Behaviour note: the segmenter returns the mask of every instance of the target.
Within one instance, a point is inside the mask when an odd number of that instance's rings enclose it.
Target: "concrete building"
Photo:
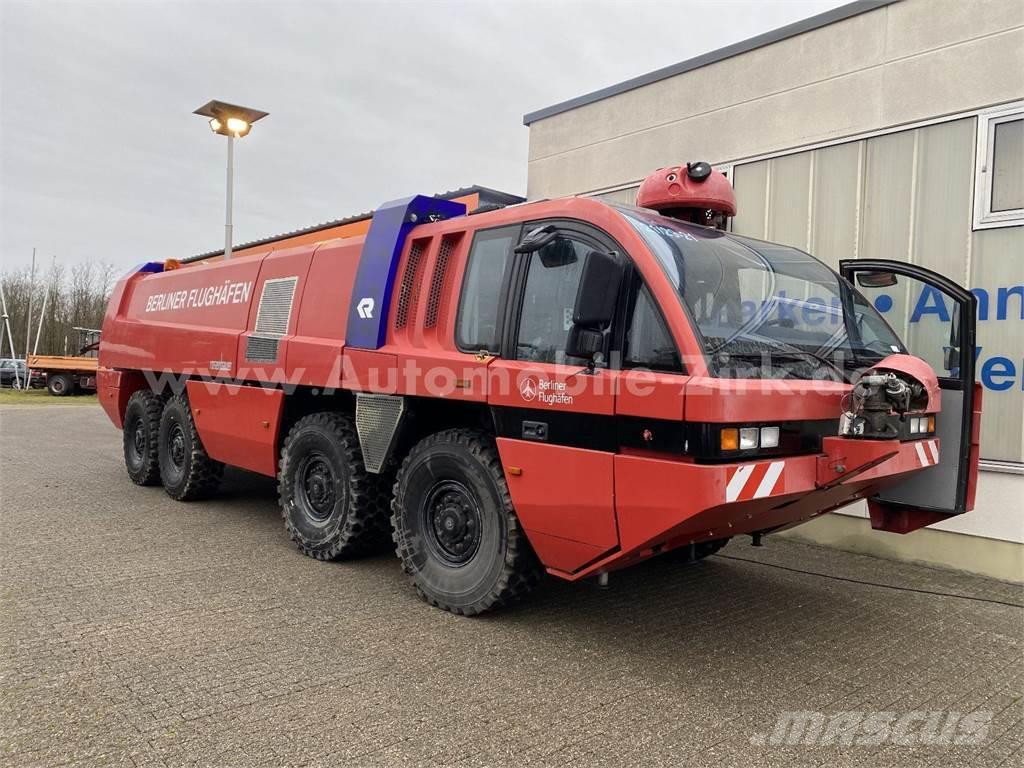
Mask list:
[[[879,0],[856,2],[757,37],[526,115],[529,132],[529,199],[585,194],[633,204],[638,183],[652,170],[691,160],[709,160],[733,180],[738,202],[735,231],[800,247],[834,266],[842,258],[874,257],[906,260],[949,275],[978,295],[979,345],[977,376],[984,388],[981,476],[975,512],[906,536],[871,531],[863,509],[825,516],[791,533],[848,549],[929,562],[1024,582],[1024,3],[1019,0]],[[908,322],[939,321],[933,307],[918,307]],[[912,352],[915,328],[906,326]]]

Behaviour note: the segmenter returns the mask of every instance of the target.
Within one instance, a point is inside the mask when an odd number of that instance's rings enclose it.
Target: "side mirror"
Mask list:
[[[569,332],[566,343],[566,354],[570,356],[600,362],[599,357],[603,354],[604,334],[599,330],[573,325]]]
[[[575,301],[573,316],[574,325],[600,329],[609,326],[613,319],[624,268],[614,254],[593,250],[587,253]]]
[[[575,246],[571,240],[561,237],[557,237],[539,249],[538,254],[540,262],[545,269],[563,267],[575,263],[578,259]]]
[[[895,274],[888,272],[858,272],[856,275],[856,280],[859,286],[869,288],[878,288],[889,287],[897,285],[897,278]]]
[[[605,331],[613,320],[624,268],[614,254],[592,250],[586,256],[573,310],[573,323],[566,342],[566,353],[571,356],[599,362],[604,349]]]

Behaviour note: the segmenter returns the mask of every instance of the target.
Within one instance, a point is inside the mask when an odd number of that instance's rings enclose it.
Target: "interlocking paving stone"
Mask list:
[[[770,538],[762,549],[735,540],[720,555],[691,567],[658,560],[612,576],[610,590],[551,581],[523,606],[477,619],[455,617],[424,605],[408,588],[392,556],[325,564],[298,554],[283,532],[272,480],[230,469],[215,500],[179,505],[157,488],[135,488],[123,472],[120,436],[98,409],[45,406],[0,408],[0,765],[250,766],[539,765],[995,766],[1020,764],[1024,739],[1024,609],[904,590],[920,589],[1015,603],[1024,603],[1021,587],[959,573],[860,556]],[[988,738],[981,745],[779,745],[757,743],[757,736],[771,734],[781,712],[991,710]]]

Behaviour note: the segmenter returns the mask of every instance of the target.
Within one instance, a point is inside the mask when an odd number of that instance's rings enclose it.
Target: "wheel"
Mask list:
[[[149,390],[140,390],[132,394],[126,407],[123,428],[123,446],[126,469],[129,476],[134,483],[141,486],[152,486],[160,483],[160,468],[158,452],[160,426],[163,403],[161,396]]]
[[[160,479],[167,493],[173,498],[180,501],[196,500],[210,496],[219,485],[223,472],[223,464],[209,458],[202,444],[195,426],[186,395],[180,394],[168,399],[163,408],[159,428],[158,457]]]
[[[683,563],[692,563],[706,558],[718,552],[730,541],[731,537],[701,542],[676,548],[667,553],[667,557],[676,562]]]
[[[437,433],[419,442],[406,457],[396,479],[392,519],[397,554],[410,581],[422,598],[432,605],[460,615],[473,615],[511,604],[531,591],[539,581],[540,566],[514,514],[511,498],[493,439],[480,431],[455,429]]]
[[[73,383],[71,377],[66,374],[51,374],[47,380],[47,387],[51,395],[60,397],[69,395],[73,390]]]
[[[290,537],[304,554],[317,559],[326,560],[369,554],[386,550],[389,538],[388,504],[390,500],[390,476],[371,474],[365,469],[355,426],[347,415],[333,412],[321,412],[304,416],[290,429],[282,449],[279,477],[279,497],[285,527]]]

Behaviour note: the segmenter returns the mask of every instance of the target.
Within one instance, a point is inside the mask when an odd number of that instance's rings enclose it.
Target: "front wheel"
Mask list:
[[[396,481],[391,515],[397,554],[414,588],[426,602],[456,614],[473,615],[511,604],[529,593],[539,581],[540,566],[517,520],[494,440],[483,433],[465,429],[453,429],[434,434],[419,442],[404,460]]]

